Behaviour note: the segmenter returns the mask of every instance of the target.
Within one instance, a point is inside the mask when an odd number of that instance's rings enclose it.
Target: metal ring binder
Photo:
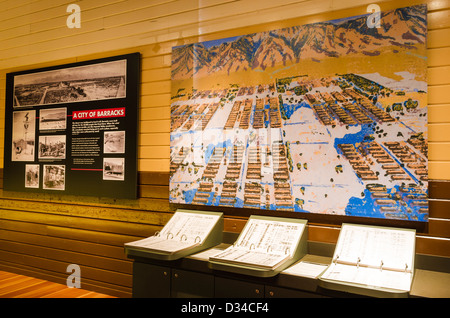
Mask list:
[[[201,243],[201,238],[198,236],[197,236],[194,241],[196,243]],[[198,242],[197,240],[198,238]]]
[[[184,237],[184,241],[187,241],[187,237],[184,233],[180,238],[180,241],[183,241],[183,237]]]
[[[166,238],[168,239],[172,239],[174,237],[173,234],[174,233],[169,233],[171,232],[168,233]]]
[[[343,224],[333,256],[332,263],[320,277],[319,285],[324,288],[375,297],[407,297],[410,291],[414,273],[415,230],[364,225]],[[342,264],[339,268],[336,264]]]
[[[333,261],[334,264],[335,262],[335,265],[338,261],[339,257],[339,255],[336,255],[336,257]]]

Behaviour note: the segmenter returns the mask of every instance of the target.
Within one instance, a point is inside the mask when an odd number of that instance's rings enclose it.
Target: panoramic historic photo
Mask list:
[[[237,207],[424,221],[428,219],[428,158],[426,55],[427,27],[426,6],[419,5],[382,12],[379,27],[368,25],[366,15],[181,46],[173,47],[172,72],[170,202],[179,203]]]
[[[18,75],[14,77],[14,96],[13,107],[22,107],[66,103],[122,98],[126,98],[126,60],[117,60],[119,61],[107,62],[82,66]]]

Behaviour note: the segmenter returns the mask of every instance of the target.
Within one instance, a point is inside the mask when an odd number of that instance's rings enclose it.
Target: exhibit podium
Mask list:
[[[408,297],[414,275],[415,239],[415,230],[411,229],[349,224],[343,224],[340,233],[333,257],[332,262],[324,273],[319,277],[319,285],[325,288],[340,291],[375,297]]]
[[[178,209],[169,221],[159,233],[144,239],[125,244],[125,251],[127,256],[134,256],[162,260],[176,260],[212,247],[222,242],[223,220],[223,213]]]
[[[307,253],[307,220],[260,216],[251,216],[234,244],[223,251],[209,258],[210,267],[215,270],[227,271],[239,274],[260,277],[271,277],[276,275],[297,261]]]
[[[236,243],[242,234],[226,232],[215,233],[223,239],[219,244],[177,259],[167,256],[163,257],[148,251],[126,247],[127,255],[133,262],[133,297],[180,298],[212,297],[225,298],[272,298],[281,297],[285,298],[340,297],[358,297],[362,296],[391,298],[396,297],[449,297],[448,289],[450,278],[448,258],[438,258],[432,255],[414,254],[414,243],[412,239],[415,235],[413,231],[401,229],[386,228],[391,235],[395,234],[397,238],[403,237],[407,259],[411,260],[410,273],[404,273],[408,279],[404,281],[406,287],[402,290],[389,285],[375,286],[374,282],[367,280],[365,284],[350,281],[338,280],[336,271],[332,271],[332,264],[342,265],[343,260],[357,250],[344,250],[343,246],[350,246],[345,242],[358,237],[348,231],[348,226],[344,225],[338,244],[309,241],[306,240],[306,232],[302,232],[297,251],[289,262],[273,270],[256,270],[252,267],[235,266],[221,263],[214,264],[209,260]],[[378,245],[368,237],[366,244],[362,239],[356,240],[362,249],[364,245],[367,251],[382,251],[378,255],[389,255],[383,251],[393,251],[389,239]],[[360,255],[359,270],[371,270],[380,277],[399,274],[399,271],[391,271],[387,257],[382,267],[380,261],[377,268],[366,267]],[[362,226],[355,231],[360,234],[367,229]],[[373,235],[381,229],[370,227]],[[353,263],[347,266],[356,267]]]

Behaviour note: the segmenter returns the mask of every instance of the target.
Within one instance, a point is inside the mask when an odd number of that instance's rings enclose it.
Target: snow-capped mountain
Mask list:
[[[371,28],[367,26],[368,15],[351,18],[311,24],[241,36],[226,42],[216,45],[206,45],[209,43],[198,43],[174,48],[172,54],[172,79],[182,79],[194,76],[204,76],[211,75],[217,72],[227,74],[241,70],[257,69],[264,70],[268,67],[297,63],[303,59],[311,59],[320,60],[326,58],[336,58],[350,54],[363,54],[369,56],[375,56],[382,53],[382,48],[391,47],[393,52],[403,49],[414,50],[416,45],[426,43],[427,24],[426,19],[427,5],[418,5],[410,7],[401,8],[381,13],[380,28]]]

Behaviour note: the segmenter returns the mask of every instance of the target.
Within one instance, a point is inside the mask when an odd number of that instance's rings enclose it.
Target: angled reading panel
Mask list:
[[[205,249],[210,248],[221,243],[222,239],[223,221],[223,213],[187,210],[178,210],[160,232],[150,237],[125,244],[126,255],[143,257],[162,260],[175,260],[201,251]]]
[[[414,272],[415,238],[415,230],[410,229],[348,224],[343,224],[333,257],[332,263],[320,277],[320,285],[326,288],[349,292],[356,292],[364,295],[378,297],[407,297],[410,290]]]
[[[305,255],[307,251],[306,240],[307,242],[307,233],[306,220],[280,218],[260,216],[251,216],[245,226],[235,243],[231,246],[223,251],[209,258],[210,267],[214,269],[261,277],[266,277],[275,276],[284,269],[291,265]]]

